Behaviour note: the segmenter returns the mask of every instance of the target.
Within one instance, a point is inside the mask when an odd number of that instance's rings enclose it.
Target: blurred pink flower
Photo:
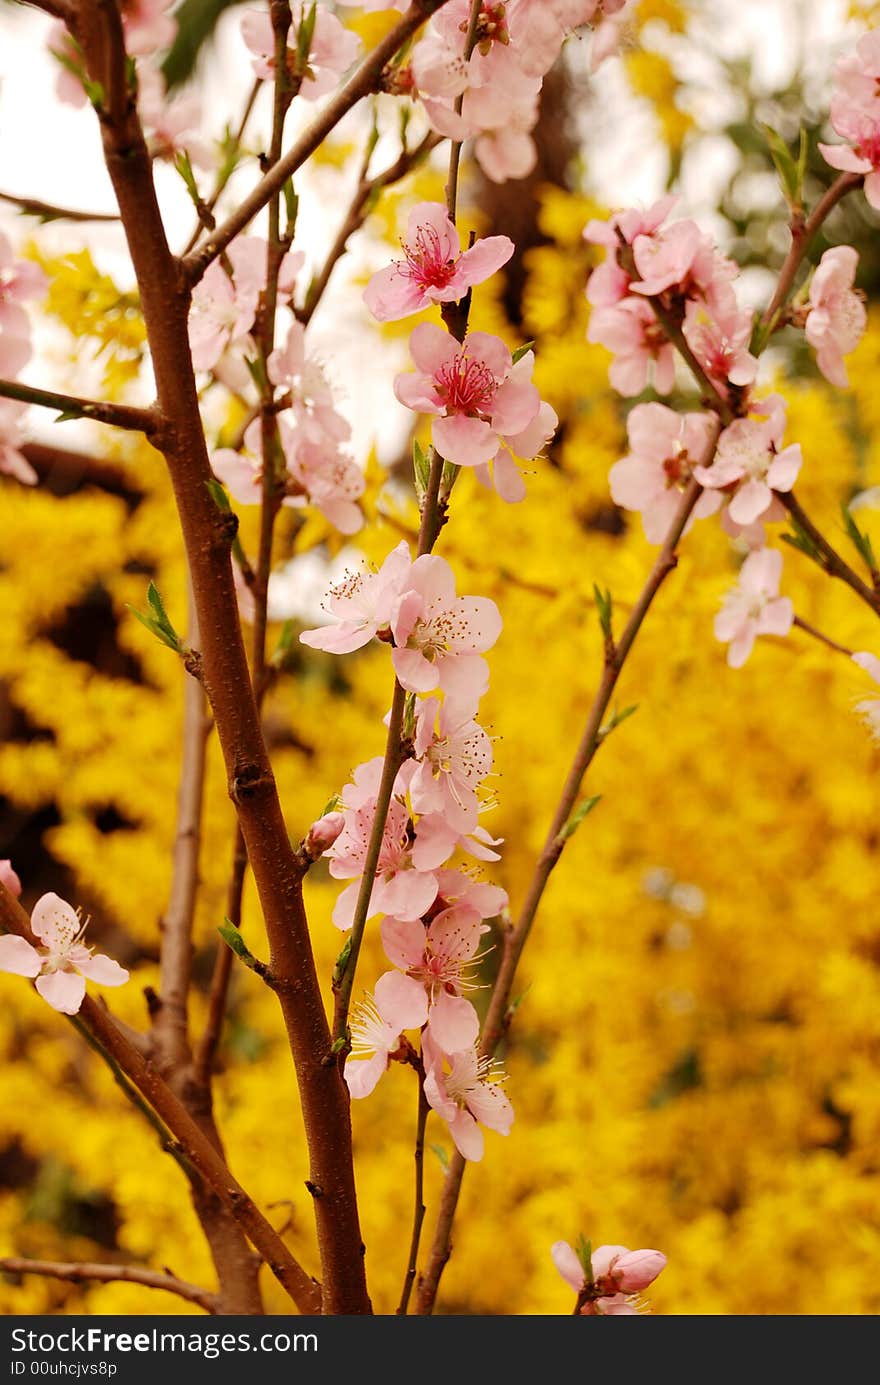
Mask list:
[[[859,256],[853,247],[841,245],[824,252],[810,285],[810,306],[805,325],[806,339],[817,352],[817,364],[824,375],[834,385],[845,389],[849,383],[843,357],[855,349],[864,333],[868,317],[864,302],[853,286]]]
[[[743,563],[736,586],[729,592],[722,609],[715,618],[714,631],[717,639],[729,644],[727,663],[732,668],[741,667],[749,657],[757,636],[763,634],[788,635],[795,615],[790,598],[778,596],[782,569],[782,554],[777,550],[765,548],[752,552]]]
[[[11,860],[7,859],[0,859],[0,882],[14,897],[19,898],[21,894],[21,883],[19,878],[12,866]]]

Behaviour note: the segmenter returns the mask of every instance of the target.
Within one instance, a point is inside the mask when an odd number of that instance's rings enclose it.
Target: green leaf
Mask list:
[[[220,510],[225,513],[231,513],[231,504],[229,496],[226,490],[220,481],[213,477],[205,483],[215,503]]]
[[[236,956],[240,958],[247,965],[252,965],[256,960],[247,946],[239,929],[226,917],[223,924],[219,926],[217,931]]]
[[[418,441],[414,439],[413,450],[414,482],[418,501],[421,506],[427,492],[430,474],[432,449],[426,454],[422,449]]]
[[[128,608],[143,625],[161,642],[179,654],[186,652],[185,647],[169,619],[160,594],[154,582],[150,581],[147,596],[150,612],[144,613],[127,603]]]
[[[599,730],[598,737],[600,742],[607,738],[613,731],[638,710],[638,704],[632,704],[619,712],[615,711],[608,722]]]
[[[848,537],[871,573],[877,572],[877,563],[870,538],[860,530],[846,504],[841,504],[841,513]]]
[[[288,619],[283,623],[276,647],[271,657],[271,664],[275,667],[282,667],[294,645],[294,626],[292,620]]]
[[[242,3],[242,0],[184,0],[175,10],[174,17],[177,23],[177,36],[162,65],[162,72],[169,89],[179,86],[192,75],[199,55],[214,33],[219,19],[225,10]]]
[[[436,1144],[429,1144],[427,1148],[436,1156],[445,1172],[449,1166],[449,1159],[448,1154],[444,1147]]]
[[[198,207],[201,201],[190,159],[186,151],[180,151],[174,161],[174,166],[185,185],[192,201]]]
[[[352,946],[351,938],[347,939],[338,956],[333,970],[332,981],[333,988],[337,989],[341,984],[347,968]]]
[[[308,65],[308,60],[312,45],[316,23],[317,5],[316,0],[313,0],[310,10],[302,19],[297,34],[297,68],[298,72],[304,72]]]
[[[612,625],[612,617],[613,603],[610,590],[606,589],[604,593],[594,582],[593,587],[594,599],[597,607],[601,629],[605,640],[610,642],[613,638]]]
[[[594,795],[583,801],[575,810],[564,826],[559,834],[559,839],[564,842],[571,838],[585,819],[601,801],[602,795]]]
[[[804,554],[819,565],[823,565],[823,560],[819,551],[813,541],[793,518],[789,517],[793,532],[780,534],[781,540]]]
[[[326,804],[319,816],[323,817],[332,812],[337,811],[340,806],[341,801],[338,794],[333,794]]]
[[[295,191],[292,178],[288,178],[282,186],[282,193],[285,205],[286,219],[285,235],[289,240],[293,239],[298,215],[299,199]]]
[[[803,174],[801,168],[801,160],[805,158],[803,135],[802,131],[797,161],[793,156],[786,142],[778,132],[768,125],[762,123],[760,127],[766,139],[771,158],[775,166],[788,202],[793,207],[801,207]]]
[[[512,355],[513,364],[518,363],[529,351],[533,349],[536,343],[533,340],[522,345],[513,352]]]
[[[592,1254],[592,1250],[591,1241],[587,1240],[581,1233],[578,1238],[575,1249],[579,1261],[584,1271],[586,1284],[592,1285],[593,1281],[593,1273],[591,1260]]]

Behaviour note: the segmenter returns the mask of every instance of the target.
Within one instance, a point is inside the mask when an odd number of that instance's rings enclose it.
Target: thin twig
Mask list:
[[[149,436],[157,430],[161,420],[156,408],[144,409],[113,403],[92,400],[42,389],[27,385],[22,382],[0,379],[0,396],[26,403],[57,410],[62,416],[58,421],[83,418],[128,430],[141,432]]]
[[[806,221],[793,217],[790,229],[792,242],[779,276],[774,293],[760,320],[763,327],[772,327],[777,315],[789,300],[797,272],[817,232],[835,206],[851,191],[863,184],[865,175],[846,172],[840,175],[826,191]]]
[[[834,640],[795,614],[793,624],[815,639],[833,650],[851,658],[853,654],[852,650]]]
[[[171,1273],[152,1270],[140,1266],[83,1262],[79,1263],[65,1263],[11,1256],[0,1257],[0,1271],[12,1275],[33,1274],[72,1283],[95,1282],[127,1282],[171,1293],[202,1308],[209,1314],[217,1313],[217,1297],[208,1290],[179,1279]]]
[[[63,207],[34,198],[0,191],[0,201],[16,206],[25,214],[36,217],[45,222],[61,219],[77,222],[120,222],[119,213],[104,213],[90,212]]]
[[[251,88],[233,140],[232,153],[228,159],[227,164],[219,173],[211,197],[197,209],[197,224],[182,254],[187,255],[194,249],[203,229],[213,230],[216,224],[212,214],[235,169],[243,137],[262,84],[262,78],[256,78]]]
[[[791,516],[796,528],[803,532],[818,552],[818,565],[831,576],[835,577],[847,584],[876,614],[880,614],[880,592],[874,590],[866,584],[841,556],[808,516],[793,492],[776,492],[779,499]]]
[[[417,1127],[414,1151],[415,1173],[415,1191],[413,1227],[407,1269],[397,1315],[406,1315],[416,1275],[419,1248],[422,1228],[426,1212],[424,1201],[424,1152],[426,1123],[430,1108],[424,1093],[424,1070],[419,1072]]]

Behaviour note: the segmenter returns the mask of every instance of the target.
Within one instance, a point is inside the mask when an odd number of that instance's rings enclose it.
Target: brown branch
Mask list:
[[[233,152],[229,157],[226,165],[218,175],[213,192],[206,203],[201,203],[197,209],[197,223],[183,253],[187,255],[193,250],[203,229],[213,230],[216,224],[213,214],[220,197],[235,169],[243,136],[253,110],[257,96],[262,85],[262,78],[256,78],[249,94],[237,129],[233,139]]]
[[[273,1228],[231,1173],[223,1160],[158,1072],[120,1032],[106,1008],[87,996],[73,1022],[85,1029],[93,1042],[124,1075],[168,1130],[175,1153],[183,1156],[218,1196],[250,1239],[302,1313],[315,1313],[320,1300],[318,1287],[297,1262]],[[0,884],[0,929],[23,937],[33,945],[40,945],[31,930],[28,916],[11,894]]]
[[[283,157],[274,164],[236,210],[212,233],[207,241],[182,261],[190,285],[197,283],[209,265],[252,220],[329,135],[345,114],[363,98],[379,89],[384,68],[402,46],[424,23],[449,0],[413,0],[411,6],[395,26],[370,52]]]
[[[842,581],[852,589],[876,614],[880,614],[880,591],[876,591],[867,585],[841,556],[808,516],[793,492],[777,492],[778,498],[791,516],[796,529],[803,533],[818,552],[818,556],[814,560],[829,575]]]
[[[0,1272],[13,1275],[31,1274],[53,1278],[72,1283],[97,1282],[127,1282],[171,1293],[202,1308],[209,1314],[217,1313],[217,1298],[210,1291],[179,1279],[171,1273],[152,1270],[144,1267],[120,1264],[78,1263],[65,1263],[10,1256],[0,1257]]]
[[[406,1316],[417,1271],[418,1254],[423,1223],[426,1212],[424,1201],[424,1152],[426,1123],[430,1108],[424,1093],[424,1073],[420,1062],[417,1125],[414,1151],[415,1173],[415,1195],[413,1225],[407,1269],[397,1314]]]
[[[45,222],[61,219],[77,222],[119,222],[118,213],[101,213],[84,211],[63,207],[30,197],[12,194],[0,191],[0,201],[16,206],[25,214],[36,217]]]
[[[808,218],[804,221],[801,215],[794,215],[790,228],[792,242],[784,263],[772,298],[760,320],[762,326],[772,328],[777,315],[789,299],[797,272],[816,234],[827,217],[837,204],[851,191],[863,184],[865,175],[846,172],[840,175],[826,191]]]
[[[851,658],[853,654],[852,650],[834,640],[795,614],[793,624],[816,640],[833,650]]]
[[[644,620],[665,579],[677,567],[676,547],[703,489],[693,478],[683,493],[679,507],[644,586],[618,641],[607,640],[603,670],[587,721],[516,924],[505,934],[501,962],[481,1031],[480,1048],[482,1056],[493,1057],[509,1023],[509,1006],[516,971],[548,882],[568,839],[565,831],[576,805],[585,775],[603,740],[602,726],[614,689]],[[456,1151],[446,1174],[428,1266],[419,1283],[416,1313],[428,1316],[433,1310],[440,1279],[450,1254],[452,1229],[466,1162]],[[721,427],[717,419],[701,462],[710,465]]]
[[[0,396],[30,404],[58,410],[64,422],[69,418],[86,419],[124,429],[144,433],[150,438],[160,426],[160,419],[155,408],[145,409],[107,402],[89,400],[76,396],[54,392],[27,385],[22,382],[0,379]]]
[[[293,1056],[310,1159],[310,1178],[322,1268],[324,1313],[371,1312],[367,1293],[353,1173],[349,1096],[338,1067],[324,1065],[330,1039],[302,898],[302,873],[287,831],[251,685],[239,620],[230,556],[233,535],[227,516],[214,502],[208,485],[212,477],[200,415],[188,336],[189,289],[169,248],[153,185],[151,162],[135,110],[129,108],[121,125],[102,118],[105,160],[115,191],[139,287],[163,422],[155,438],[169,468],[185,543],[202,640],[202,669],[227,772],[229,793],[235,804],[264,913],[270,948],[270,962]],[[92,77],[99,79],[104,35],[98,23],[97,0],[82,0],[76,15],[76,34]],[[122,44],[121,25],[114,41]]]

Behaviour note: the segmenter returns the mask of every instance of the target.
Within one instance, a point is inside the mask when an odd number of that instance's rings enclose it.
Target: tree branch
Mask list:
[[[171,1273],[151,1270],[145,1267],[119,1264],[79,1263],[66,1263],[7,1256],[0,1258],[0,1272],[13,1275],[34,1274],[73,1283],[96,1282],[128,1282],[171,1293],[204,1309],[209,1315],[217,1312],[217,1297],[208,1290],[179,1279]]]
[[[77,222],[119,222],[118,213],[94,213],[58,206],[35,198],[12,194],[0,191],[0,201],[16,206],[25,214],[35,217],[45,222],[61,219]]]
[[[774,293],[760,320],[761,325],[771,330],[777,315],[789,300],[797,272],[810,247],[813,239],[832,210],[848,193],[863,184],[865,175],[846,172],[840,175],[826,191],[806,221],[794,216],[790,228],[792,242],[781,270]]]
[[[382,73],[387,63],[424,22],[446,4],[449,0],[414,0],[410,7],[395,26],[363,60],[346,83],[340,87],[315,119],[297,139],[285,155],[272,166],[249,195],[243,199],[238,208],[213,232],[205,243],[182,261],[190,285],[197,283],[209,265],[252,220],[319,146],[347,112],[365,96],[379,89]]]
[[[158,430],[161,420],[155,408],[144,409],[118,404],[91,400],[32,387],[21,382],[0,379],[0,396],[30,404],[58,410],[61,416],[57,421],[81,418],[128,430],[141,432],[150,437]]]
[[[323,1064],[330,1040],[302,898],[302,875],[286,827],[252,689],[239,620],[230,556],[233,533],[226,514],[218,508],[208,487],[212,477],[200,415],[188,334],[189,289],[168,246],[153,184],[151,162],[135,110],[129,107],[121,124],[102,117],[105,160],[115,190],[140,292],[163,423],[155,438],[168,464],[186,547],[201,635],[204,679],[226,765],[230,795],[236,807],[265,918],[270,947],[270,963],[294,1061],[311,1164],[310,1177],[322,1267],[324,1313],[369,1313],[352,1162],[349,1095],[337,1067]],[[93,78],[99,80],[104,33],[97,12],[98,0],[82,0],[76,15],[76,34]],[[114,41],[122,45],[121,24]]]

